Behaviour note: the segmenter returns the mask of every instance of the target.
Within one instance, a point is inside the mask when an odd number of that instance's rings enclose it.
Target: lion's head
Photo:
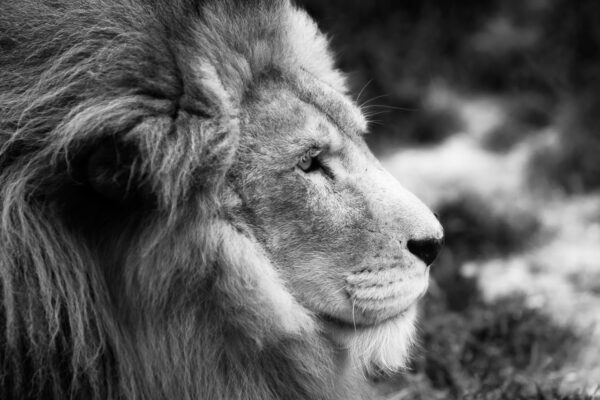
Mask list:
[[[394,369],[403,365],[412,336],[416,302],[427,289],[428,269],[439,249],[443,231],[431,212],[385,172],[364,143],[367,122],[348,96],[343,75],[334,68],[326,40],[306,14],[284,0],[220,1],[28,1],[0,3],[0,294],[0,397],[44,398],[319,399],[361,397],[349,375],[374,367]]]

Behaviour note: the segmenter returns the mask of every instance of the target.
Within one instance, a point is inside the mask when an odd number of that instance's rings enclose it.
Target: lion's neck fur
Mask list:
[[[99,266],[91,265],[93,258],[89,251],[54,241],[69,235],[47,212],[29,208],[18,201],[8,211],[1,234],[4,245],[0,251],[3,308],[0,317],[3,329],[0,346],[3,374],[0,380],[0,398],[60,399],[69,398],[103,399],[328,399],[335,385],[331,353],[325,340],[316,332],[296,332],[274,320],[267,309],[255,316],[253,307],[263,307],[263,298],[235,298],[240,282],[230,275],[222,279],[216,276],[203,293],[196,293],[198,306],[193,309],[180,307],[181,314],[143,313],[150,311],[149,299],[141,299],[139,306],[146,310],[120,310],[103,294],[107,293],[103,277],[94,275]],[[245,246],[243,238],[234,245]],[[208,271],[214,266],[206,265]]]

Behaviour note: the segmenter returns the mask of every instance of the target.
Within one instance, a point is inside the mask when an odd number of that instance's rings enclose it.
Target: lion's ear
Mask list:
[[[92,149],[87,158],[85,169],[86,181],[94,191],[103,197],[112,201],[120,203],[140,197],[143,193],[143,181],[139,164],[139,158],[137,152],[133,147],[120,143],[115,138],[108,138],[96,144]]]

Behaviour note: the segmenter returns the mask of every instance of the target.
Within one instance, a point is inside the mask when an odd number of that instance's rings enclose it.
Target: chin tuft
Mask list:
[[[416,308],[414,306],[401,316],[384,322],[369,329],[350,330],[339,332],[336,336],[343,346],[348,349],[352,363],[368,376],[393,373],[406,368],[411,349],[414,343],[415,333]]]

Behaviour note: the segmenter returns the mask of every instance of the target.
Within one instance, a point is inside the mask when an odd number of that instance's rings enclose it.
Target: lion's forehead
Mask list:
[[[291,85],[294,91],[300,99],[312,105],[318,110],[328,117],[339,129],[342,132],[349,135],[359,135],[367,131],[367,122],[359,108],[344,94],[339,92],[305,71],[300,71],[292,78]]]
[[[365,132],[363,124],[364,120],[360,110],[349,101],[341,104],[342,97],[327,100],[323,93],[316,93],[314,97],[322,96],[317,102],[303,97],[286,83],[276,82],[262,90],[258,89],[254,99],[246,103],[242,111],[241,125],[242,141],[254,142],[254,149],[259,144],[264,146],[263,150],[271,150],[286,157],[292,157],[310,147],[318,147],[326,150],[328,154],[340,156],[348,168],[354,163],[367,161],[369,153],[362,136]],[[336,110],[330,112],[328,107],[332,107]]]

